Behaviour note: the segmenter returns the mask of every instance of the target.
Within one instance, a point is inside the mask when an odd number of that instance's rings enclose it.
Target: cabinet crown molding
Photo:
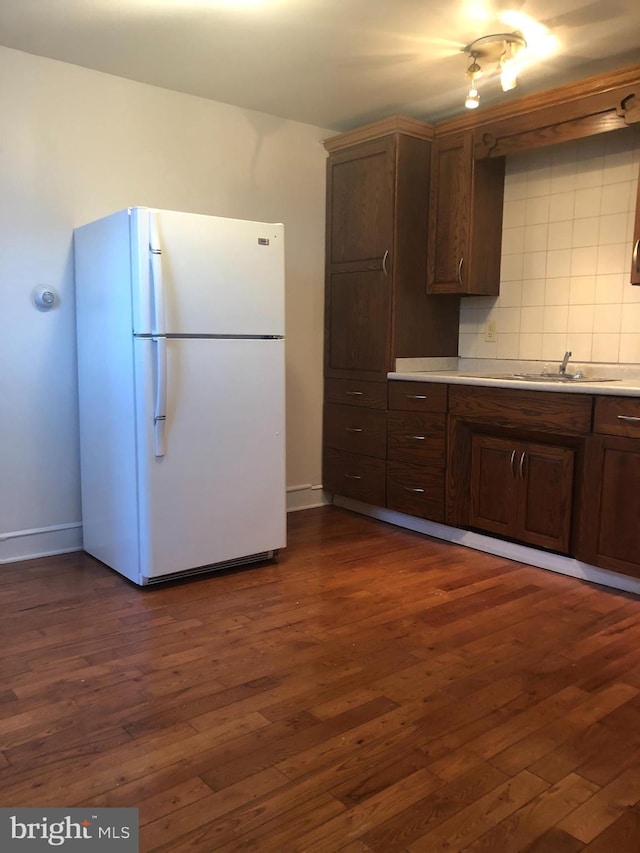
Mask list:
[[[434,137],[434,126],[430,124],[406,116],[396,115],[368,124],[329,138],[323,141],[324,148],[330,153],[352,146],[359,143],[378,139],[382,136],[395,133],[399,133],[428,141],[432,141]]]

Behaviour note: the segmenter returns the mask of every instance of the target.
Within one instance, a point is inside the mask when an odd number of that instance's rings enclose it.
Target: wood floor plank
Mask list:
[[[493,853],[498,850],[502,853],[519,853],[526,848],[597,792],[600,788],[575,774],[570,774],[557,784],[546,790],[499,823],[466,849],[470,853]]]
[[[441,781],[427,770],[423,768],[409,775],[378,792],[309,832],[304,832],[297,842],[297,848],[316,853],[337,848],[346,840],[351,840],[363,834],[367,830],[380,824],[402,811],[409,805],[423,799],[443,785]]]
[[[618,818],[590,843],[582,849],[587,853],[611,853],[615,851],[630,851],[640,849],[640,807],[627,807]]]
[[[577,839],[563,831],[553,827],[541,835],[531,844],[526,847],[523,853],[578,853],[584,849],[585,845]],[[632,847],[627,849],[631,853]],[[622,851],[628,848],[619,848]],[[613,850],[607,852],[613,853]]]
[[[637,696],[636,689],[623,683],[611,685],[598,693],[589,696],[564,717],[557,719],[541,729],[529,735],[490,759],[492,764],[507,773],[516,773],[529,766],[549,753],[614,710]]]
[[[557,826],[585,843],[589,843],[613,824],[628,807],[637,805],[640,800],[640,768],[634,767],[626,770],[618,777],[591,797],[585,804],[578,808],[560,822]]]
[[[366,843],[375,851],[394,851],[404,849],[414,841],[450,819],[483,796],[496,789],[505,782],[505,776],[486,764],[480,764],[461,775],[453,782],[439,787],[432,793],[423,797],[397,814],[387,819],[376,827],[367,830],[363,837]]]
[[[433,830],[429,831],[408,846],[408,850],[417,853],[421,851],[428,853],[455,853],[463,850],[492,828],[549,787],[547,783],[525,770],[476,800]]]

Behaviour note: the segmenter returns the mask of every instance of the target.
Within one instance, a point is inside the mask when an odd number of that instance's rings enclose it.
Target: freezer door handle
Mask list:
[[[162,252],[158,226],[157,213],[149,211],[149,244],[152,284],[154,334],[163,336],[166,332],[164,292],[164,285],[162,269]]]
[[[156,379],[154,409],[154,444],[156,457],[163,457],[165,453],[165,431],[167,400],[167,342],[165,338],[153,337],[152,339],[155,358],[155,375]]]

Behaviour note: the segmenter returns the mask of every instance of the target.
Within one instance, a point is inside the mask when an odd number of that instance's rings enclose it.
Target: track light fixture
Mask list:
[[[465,102],[467,108],[472,109],[479,106],[479,96],[475,82],[484,72],[479,60],[485,64],[495,64],[500,74],[503,92],[509,91],[516,87],[519,68],[519,56],[522,50],[527,47],[527,43],[520,32],[492,34],[478,38],[466,46],[463,51],[469,55],[469,61],[465,75],[471,78],[471,86]]]

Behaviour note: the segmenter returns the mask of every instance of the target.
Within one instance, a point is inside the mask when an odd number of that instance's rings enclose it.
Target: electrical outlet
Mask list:
[[[496,342],[497,338],[497,325],[495,319],[490,319],[487,323],[485,329],[485,342]]]

